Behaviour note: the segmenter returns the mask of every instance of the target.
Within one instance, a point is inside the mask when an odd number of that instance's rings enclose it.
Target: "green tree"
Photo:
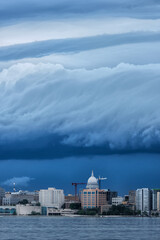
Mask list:
[[[40,215],[40,213],[33,211],[32,210],[31,215]]]
[[[119,205],[117,206],[113,205],[109,210],[107,213],[107,215],[134,215],[135,214],[134,211],[123,205]]]
[[[27,199],[23,199],[22,201],[19,201],[19,204],[25,205],[29,203]]]
[[[158,211],[157,213],[156,211],[155,216],[158,217],[159,215]]]
[[[82,209],[77,212],[77,214],[82,215],[94,215],[98,214],[99,210],[98,208],[94,208],[90,209],[89,208],[87,209]]]
[[[71,209],[75,210],[73,209],[77,210],[76,209],[80,210],[81,208],[81,203],[71,203],[70,205],[70,209]]]

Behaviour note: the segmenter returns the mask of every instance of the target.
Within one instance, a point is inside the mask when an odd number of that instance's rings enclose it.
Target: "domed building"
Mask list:
[[[88,180],[86,188],[89,189],[94,189],[99,188],[98,183],[98,179],[95,178],[93,173],[93,169],[92,172],[91,176]]]
[[[106,192],[105,190],[101,190],[99,189],[98,180],[95,176],[94,178],[93,170],[90,178],[89,176],[89,180],[88,178],[86,189],[83,189],[81,192],[81,204],[83,209],[92,208],[98,208],[106,204],[107,200],[106,196]]]

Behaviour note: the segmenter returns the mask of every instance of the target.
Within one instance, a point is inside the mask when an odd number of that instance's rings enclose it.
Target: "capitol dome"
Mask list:
[[[91,176],[88,180],[86,188],[89,189],[94,189],[99,188],[98,184],[98,180],[94,177],[93,171],[92,170],[92,175]]]

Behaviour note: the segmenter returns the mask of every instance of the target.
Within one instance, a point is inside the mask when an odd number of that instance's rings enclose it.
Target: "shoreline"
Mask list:
[[[0,215],[0,218],[7,217],[45,217],[50,218],[54,217],[58,218],[56,217],[60,218],[63,217],[68,218],[66,217],[71,218],[77,218],[75,217],[80,218],[78,217],[82,218],[80,217],[87,218],[160,218],[159,216],[139,216],[123,215],[110,215],[106,216],[108,215],[102,216],[103,215],[96,216],[98,215],[93,216],[87,215],[78,215],[74,214],[76,215],[59,215],[61,216],[53,215],[48,216],[46,215]]]

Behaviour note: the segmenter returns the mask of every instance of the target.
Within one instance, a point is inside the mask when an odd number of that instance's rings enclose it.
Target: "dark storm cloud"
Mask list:
[[[160,72],[159,41],[160,37],[159,20],[151,20],[159,15],[159,1],[126,1],[113,0],[107,1],[98,0],[80,1],[33,1],[29,0],[21,1],[6,1],[1,1],[0,10],[1,25],[12,24],[17,21],[21,23],[13,26],[2,27],[1,41],[0,56],[0,159],[15,158],[20,159],[31,158],[52,158],[76,155],[84,155],[132,152],[136,151],[153,152],[158,152],[160,145],[160,119],[159,106]],[[136,19],[125,19],[124,16],[146,18],[150,17],[149,21]],[[92,31],[87,35],[92,25],[96,28],[102,27],[100,35],[97,31]],[[42,28],[40,27],[44,19],[52,18],[52,23],[46,21]],[[40,41],[43,34],[47,34],[45,41]],[[54,19],[62,18],[60,25]],[[69,20],[66,25],[64,20],[67,16]],[[28,36],[35,32],[35,36],[29,38]],[[116,20],[106,18],[116,16]],[[52,35],[48,34],[52,25]],[[75,26],[72,16],[77,20]],[[64,28],[68,29],[63,37]],[[39,21],[39,25],[35,24],[34,20]],[[97,19],[104,14],[105,18]],[[36,33],[36,26],[40,29]],[[61,35],[63,39],[57,38]],[[103,27],[100,25],[104,21]],[[112,31],[113,27],[117,31]],[[79,33],[77,38],[77,28]],[[91,17],[92,21],[87,20]]]
[[[44,19],[53,18],[62,18],[70,16],[84,15],[93,14],[97,14],[101,13],[110,16],[129,16],[142,18],[145,17],[155,18],[160,16],[160,4],[158,0],[135,0],[131,1],[127,0],[89,0],[85,1],[85,0],[80,1],[70,0],[58,0],[54,1],[50,0],[45,1],[33,0],[22,0],[24,1],[16,0],[1,0],[0,11],[0,20],[2,25],[6,24],[6,23],[11,21],[13,22],[18,21],[21,19],[35,19],[35,18],[39,19],[46,18]]]
[[[16,155],[30,158],[36,156],[43,158],[50,156],[54,157],[77,154],[99,154],[112,152],[143,151],[158,151],[160,143],[160,135],[159,92],[160,84],[159,86],[160,68],[158,64],[143,65],[139,66],[128,64],[121,64],[113,68],[101,68],[88,70],[84,69],[67,69],[62,66],[49,63],[21,63],[13,65],[7,69],[3,69],[0,73],[1,84],[0,85],[0,133],[1,159],[5,158],[5,154],[10,158]]]

